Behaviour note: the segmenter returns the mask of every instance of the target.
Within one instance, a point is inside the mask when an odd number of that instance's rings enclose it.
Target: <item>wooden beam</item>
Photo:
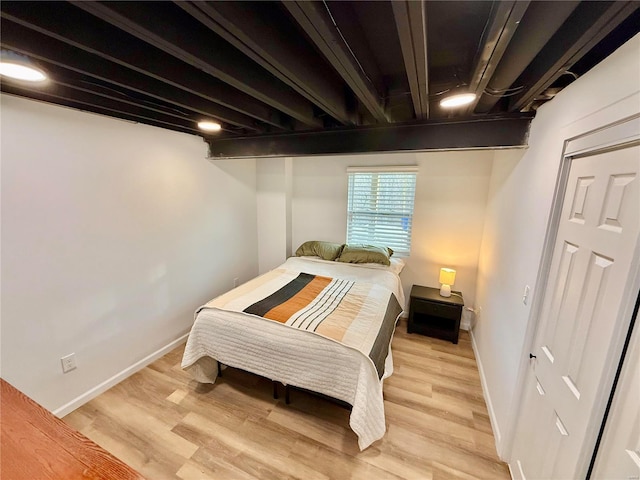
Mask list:
[[[276,111],[204,73],[184,71],[190,68],[182,62],[142,43],[131,49],[130,36],[106,24],[104,29],[95,26],[95,34],[91,36],[67,27],[66,21],[48,10],[55,2],[39,2],[38,8],[48,8],[43,11],[32,9],[17,9],[13,3],[5,2],[2,6],[2,43],[18,48],[29,49],[32,53],[56,63],[88,73],[98,75],[108,80],[112,77],[128,84],[130,88],[160,94],[167,92],[165,100],[169,101],[177,88],[190,93],[190,97],[197,101],[193,95],[197,95],[206,100],[207,110],[214,113],[214,117],[228,123],[254,130],[261,128],[256,119],[285,130],[285,126],[279,119]],[[82,21],[84,25],[90,25],[91,16],[67,4],[70,11],[63,10],[64,16],[72,21]],[[233,103],[233,109],[224,104]]]
[[[513,97],[509,103],[508,111],[519,111],[526,107],[559,77],[567,71],[592,48],[636,10],[640,7],[640,3],[633,1],[618,1],[614,2],[581,2],[568,21],[551,39],[544,48],[516,81],[517,85],[525,85],[529,86],[522,93]]]
[[[415,114],[417,119],[429,119],[429,112],[428,72],[427,49],[427,39],[425,1],[398,0],[391,2],[401,46]]]
[[[317,106],[342,123],[354,123],[354,117],[347,110],[343,86],[335,74],[316,60],[316,53],[304,42],[291,40],[297,33],[291,25],[287,25],[274,15],[274,6],[267,2],[208,2],[176,1],[177,5],[264,68]]]
[[[581,2],[578,0],[566,0],[553,3],[553,8],[549,8],[550,4],[546,2],[530,2],[525,15],[510,41],[507,49],[494,71],[479,100],[473,107],[473,111],[478,114],[487,113],[501,99],[501,95],[512,96],[525,86],[514,83],[517,79],[564,23]]]
[[[322,127],[322,121],[315,117],[312,104],[288,87],[280,85],[258,65],[229,47],[228,43],[199,23],[193,22],[189,27],[187,36],[175,18],[177,12],[187,14],[176,7],[174,12],[167,9],[174,4],[145,2],[111,2],[107,3],[74,1],[74,5],[181,60],[217,78],[311,127]]]
[[[529,0],[513,0],[507,1],[493,2],[488,26],[481,40],[481,44],[474,62],[474,67],[468,87],[469,91],[476,94],[476,99],[467,108],[460,112],[462,116],[471,114],[474,110],[484,92],[507,48],[529,5]]]
[[[8,84],[4,81],[0,86],[3,93],[19,96],[76,109],[82,111],[86,111],[112,117],[118,118],[132,122],[146,124],[161,128],[197,135],[202,135],[202,132],[174,121],[167,122],[143,115],[138,112],[132,112],[128,107],[120,107],[114,108],[98,105],[93,101],[84,102],[69,98],[63,94],[62,96],[51,92],[37,91]]]
[[[141,112],[150,112],[146,114],[151,117],[157,113],[157,119],[173,117],[179,123],[185,122],[184,127],[195,128],[199,119],[191,112],[170,108],[143,98],[132,97],[123,92],[95,83],[77,77],[60,75],[52,83],[55,87],[50,90],[71,100],[80,102],[89,103],[93,102],[97,106],[114,108],[123,103],[132,107]]]
[[[2,47],[25,55],[37,62],[55,78],[62,78],[81,74],[111,84],[116,88],[121,87],[176,106],[178,108],[219,120],[224,124],[234,125],[244,129],[256,132],[266,130],[256,120],[190,92],[183,90],[101,58],[7,20],[2,22],[2,32],[1,43]]]
[[[299,1],[282,1],[284,6],[307,34],[351,89],[362,104],[378,122],[388,122],[381,96],[375,89],[360,66],[334,24],[325,3],[321,2]]]
[[[150,98],[140,95],[132,96],[125,90],[117,90],[110,85],[94,82],[89,77],[71,72],[63,72],[61,68],[55,75],[55,80],[52,80],[47,88],[41,90],[43,94],[50,94],[61,99],[125,113],[144,119],[156,120],[167,125],[183,127],[193,133],[205,135],[203,131],[196,128],[197,123],[204,117],[193,112],[177,108],[170,104],[155,102]],[[223,126],[222,133],[217,133],[213,136],[223,136],[227,134],[237,135],[238,131],[234,129],[228,129]]]
[[[179,90],[175,91],[180,101],[180,96],[185,97],[183,102],[177,101],[175,96],[170,100],[166,100],[152,92],[148,93],[142,90],[132,90],[123,85],[99,78],[93,75],[89,75],[51,63],[26,50],[3,44],[3,48],[6,47],[14,51],[28,56],[35,61],[54,79],[54,83],[78,90],[89,92],[117,100],[126,100],[127,103],[181,118],[202,119],[219,119],[211,110],[195,108],[191,105],[185,104],[194,99],[189,98],[189,93]],[[223,129],[236,133],[257,133],[263,130],[256,127],[252,128],[232,125],[227,122],[222,121]],[[201,104],[205,102],[195,97]],[[156,109],[154,105],[162,107]]]
[[[27,95],[40,95],[38,99],[42,100],[44,96],[55,98],[61,100],[63,104],[71,102],[89,107],[95,107],[105,111],[110,111],[116,113],[122,113],[141,122],[152,121],[165,126],[164,128],[180,127],[183,131],[189,130],[193,133],[200,133],[194,120],[184,116],[174,115],[155,109],[143,107],[134,102],[116,98],[103,94],[97,94],[89,89],[76,88],[63,82],[51,82],[46,88],[37,90],[29,87],[3,82],[3,88],[7,88],[6,92],[14,92],[21,91]]]
[[[376,92],[386,99],[388,94],[387,87],[388,79],[385,79],[379,65],[364,27],[366,24],[367,20],[360,17],[359,10],[353,2],[345,1],[332,1],[329,6],[331,16],[335,25],[339,26],[341,35],[360,65],[362,71],[366,72],[367,77]],[[390,116],[391,113],[385,104],[387,116],[391,121],[397,120]],[[404,119],[405,122],[410,119]],[[367,4],[364,8],[368,8]]]
[[[297,156],[384,152],[472,149],[501,148],[519,148],[526,147],[530,122],[534,115],[519,115],[514,117],[492,118],[481,120],[435,121],[419,123],[347,128],[314,132],[306,132],[213,139],[209,141],[211,158],[245,158],[283,156]]]

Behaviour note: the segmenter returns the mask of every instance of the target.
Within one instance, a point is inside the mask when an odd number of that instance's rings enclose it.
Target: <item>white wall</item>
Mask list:
[[[525,343],[528,328],[533,329],[529,316],[533,298],[525,306],[522,301],[524,286],[531,285],[533,295],[537,295],[536,282],[564,140],[634,114],[640,112],[640,36],[636,36],[606,60],[562,91],[551,101],[541,107],[532,123],[528,149],[520,160],[509,152],[496,152],[489,193],[478,275],[476,306],[483,308],[473,333],[478,361],[485,381],[485,390],[497,440],[499,453],[510,447],[501,443],[509,440],[515,421],[518,373],[529,348]]]
[[[378,154],[311,157],[302,157],[293,159],[292,242],[294,251],[305,240],[324,240],[342,243],[346,241],[347,205],[347,180],[346,167],[351,166],[393,165],[419,165],[417,180],[411,256],[406,259],[407,264],[401,276],[408,302],[410,287],[414,284],[438,287],[438,276],[440,267],[452,267],[458,271],[454,288],[463,292],[466,305],[474,306],[477,264],[482,233],[486,201],[493,157],[493,151]]]
[[[1,376],[49,409],[55,411],[185,334],[192,324],[195,308],[233,286],[233,277],[245,280],[257,274],[255,161],[207,162],[206,145],[201,138],[143,125],[133,124],[2,94],[1,197],[2,219],[2,265]],[[60,358],[72,352],[76,354],[78,369],[62,375]]]
[[[282,264],[291,253],[291,207],[292,157],[284,158],[267,158],[257,160],[256,168],[257,182],[257,221],[259,273],[264,273]]]

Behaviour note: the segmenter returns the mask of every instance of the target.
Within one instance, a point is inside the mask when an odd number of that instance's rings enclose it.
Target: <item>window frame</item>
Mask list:
[[[418,166],[380,166],[376,167],[347,167],[347,220],[346,243],[364,243],[391,247],[394,251],[396,256],[403,257],[409,256],[411,251],[413,218],[415,210],[415,196],[418,170]],[[410,178],[405,180],[406,184],[403,188],[408,188],[410,192],[402,194],[399,198],[404,207],[389,211],[394,202],[389,200],[389,189],[391,185],[388,181],[381,184],[381,176],[386,175],[402,174],[409,174]],[[358,178],[358,174],[374,175],[371,181],[371,195],[364,197],[356,198],[357,188],[355,183]],[[369,211],[354,209],[354,203],[371,203]],[[404,236],[392,231],[398,229],[394,224],[396,220],[400,221],[402,229],[408,232]],[[387,192],[385,201],[384,183],[386,183]],[[365,228],[369,229],[369,234],[362,234]],[[410,205],[408,209],[406,203],[410,199]],[[367,216],[372,220],[368,223]],[[359,226],[353,225],[359,222]]]

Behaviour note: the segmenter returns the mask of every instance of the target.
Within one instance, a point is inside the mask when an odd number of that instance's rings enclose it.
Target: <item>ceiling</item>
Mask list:
[[[213,155],[223,157],[423,149],[476,148],[525,144],[529,123],[537,108],[640,31],[640,2],[547,1],[409,1],[161,2],[27,2],[1,1],[1,48],[25,55],[50,74],[51,82],[40,88],[2,80],[3,92],[205,137]],[[459,88],[477,93],[477,100],[468,107],[446,111],[439,106],[440,99]],[[215,119],[223,125],[221,133],[205,134],[197,129],[198,120]]]

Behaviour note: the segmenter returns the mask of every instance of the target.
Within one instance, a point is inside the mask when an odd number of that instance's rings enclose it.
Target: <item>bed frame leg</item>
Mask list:
[[[273,385],[273,398],[277,400],[279,397],[278,398],[278,393],[277,382],[276,381],[272,381]]]
[[[222,374],[221,364],[218,360],[217,362],[218,376],[220,377],[224,376]]]
[[[289,385],[285,385],[285,402],[288,406],[290,403],[290,389]]]

